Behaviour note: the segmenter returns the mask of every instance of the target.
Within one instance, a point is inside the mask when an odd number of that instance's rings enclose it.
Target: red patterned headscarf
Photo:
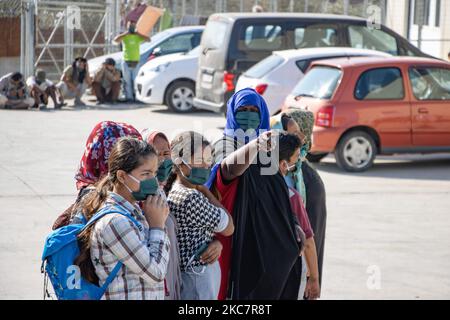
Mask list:
[[[126,136],[134,137],[143,140],[138,130],[129,124],[110,121],[104,121],[97,124],[92,131],[87,140],[84,154],[81,160],[77,174],[75,176],[76,182],[76,186],[78,190],[86,186],[94,184],[102,178],[108,171],[108,159],[111,151],[116,141],[120,138]]]
[[[169,144],[170,147],[170,142],[167,137],[163,132],[155,130],[144,129],[142,132],[142,134],[143,140],[152,145],[154,144],[154,142],[155,138],[159,136],[166,140]]]

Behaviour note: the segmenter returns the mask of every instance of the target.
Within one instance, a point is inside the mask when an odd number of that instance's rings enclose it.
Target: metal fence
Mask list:
[[[72,63],[73,59],[78,56],[83,56],[87,58],[92,58],[115,50],[111,40],[119,30],[116,22],[119,18],[118,1],[109,0],[101,2],[67,1],[42,1],[23,0],[23,5],[21,29],[25,31],[21,33],[21,70],[25,75],[29,75],[37,68],[44,68],[51,79],[59,78],[65,66]]]
[[[386,0],[218,0],[214,1],[208,0],[147,0],[148,4],[169,9],[173,15],[174,21],[174,25],[179,25],[184,17],[188,15],[195,16],[202,16],[206,17],[216,12],[251,12],[253,5],[261,5],[265,11],[272,12],[299,12],[326,13],[350,15],[362,17],[368,17],[371,13],[369,9],[374,5],[379,7],[383,12],[382,18],[384,23]]]

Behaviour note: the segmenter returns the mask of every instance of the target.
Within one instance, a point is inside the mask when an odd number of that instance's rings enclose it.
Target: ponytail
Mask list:
[[[173,184],[175,181],[177,177],[177,173],[174,171],[177,169],[174,169],[170,174],[167,180],[165,185],[164,186],[164,192],[168,195],[172,188]]]
[[[79,256],[75,259],[74,264],[80,267],[81,274],[86,280],[97,285],[99,280],[95,272],[95,268],[90,257],[91,239],[93,224],[82,231],[78,236],[78,243],[80,251]],[[95,190],[86,195],[86,200],[83,200],[82,207],[83,207],[82,212],[86,221],[90,220],[105,202],[109,191],[113,191],[113,185],[112,180],[109,175],[108,175],[101,179],[98,183]]]

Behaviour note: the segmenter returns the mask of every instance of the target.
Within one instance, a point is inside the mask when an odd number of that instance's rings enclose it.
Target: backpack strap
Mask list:
[[[96,213],[85,225],[82,230],[83,230],[90,226],[96,222],[104,216],[108,214],[116,214],[114,213],[120,214],[130,219],[136,226],[139,230],[142,230],[142,227],[140,223],[132,216],[128,213],[116,207],[112,208],[105,207]]]
[[[124,264],[120,261],[119,261],[108,276],[105,282],[101,288],[102,290],[102,297],[106,291],[108,287],[112,282],[117,275],[123,265]]]

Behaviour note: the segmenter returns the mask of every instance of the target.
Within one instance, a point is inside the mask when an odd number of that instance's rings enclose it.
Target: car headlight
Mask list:
[[[149,71],[156,72],[164,72],[170,64],[170,62],[165,62],[167,63],[161,64],[159,65],[149,70]]]

